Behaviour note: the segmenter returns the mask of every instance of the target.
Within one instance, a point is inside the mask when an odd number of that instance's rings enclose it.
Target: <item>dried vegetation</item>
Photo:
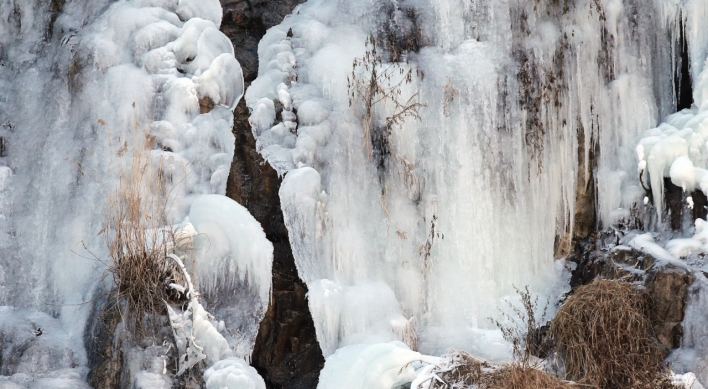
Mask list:
[[[570,382],[562,380],[555,376],[549,373],[534,367],[525,367],[517,363],[514,363],[503,367],[487,375],[485,381],[480,385],[480,389],[557,389],[576,388],[579,387]]]
[[[568,378],[575,380],[586,386],[602,388],[673,388],[664,360],[667,354],[654,335],[650,320],[649,299],[644,291],[627,282],[604,280],[597,280],[591,284],[579,287],[560,309],[551,324],[550,334],[564,363]]]
[[[147,134],[139,134],[131,145],[126,140],[118,153],[120,170],[118,186],[109,195],[104,213],[103,228],[101,232],[104,236],[110,259],[107,270],[113,280],[115,287],[115,303],[119,310],[126,329],[138,340],[151,333],[162,325],[162,320],[157,316],[165,313],[164,301],[171,300],[166,286],[172,274],[179,274],[168,267],[166,257],[170,248],[174,246],[174,234],[171,221],[167,219],[167,211],[170,207],[168,191],[165,186],[160,167],[155,165],[150,150],[155,141]],[[122,163],[124,155],[126,162]]]
[[[439,389],[460,389],[473,387],[477,389],[556,389],[577,388],[573,383],[562,380],[555,376],[536,367],[523,365],[517,361],[503,366],[494,368],[485,362],[477,359],[465,352],[456,350],[447,355],[448,365],[436,373],[440,379],[433,384],[432,388]]]
[[[408,98],[404,98],[403,87],[413,82],[415,77],[423,77],[422,71],[411,65],[396,62],[385,64],[375,38],[373,35],[367,38],[366,44],[368,49],[362,58],[356,58],[353,63],[353,69],[348,81],[349,104],[360,118],[364,131],[365,146],[369,160],[374,158],[377,163],[379,170],[383,169],[387,158],[392,153],[390,139],[393,126],[401,126],[408,118],[420,119],[419,111],[424,105],[418,101],[418,92],[411,94]],[[384,117],[377,117],[377,112]]]
[[[537,318],[538,300],[526,289],[516,291],[521,298],[522,308],[509,304],[512,313],[503,313],[507,323],[515,323],[510,327],[494,321],[513,348],[514,362],[499,366],[492,366],[461,351],[452,351],[445,356],[447,363],[433,371],[439,379],[431,387],[441,389],[472,388],[483,389],[554,389],[577,388],[612,389],[622,388],[637,389],[676,389],[665,363],[666,351],[654,335],[650,318],[649,299],[645,291],[628,282],[597,279],[591,284],[579,287],[564,303],[549,326],[543,325],[546,309]],[[545,357],[550,359],[551,365],[562,366],[566,376],[558,377],[542,369]]]

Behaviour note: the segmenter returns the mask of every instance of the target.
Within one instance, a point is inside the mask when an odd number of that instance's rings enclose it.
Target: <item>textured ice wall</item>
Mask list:
[[[579,1],[550,3],[517,1],[361,1],[310,0],[267,34],[259,46],[260,74],[246,94],[259,151],[285,177],[280,193],[298,270],[310,289],[309,299],[321,345],[326,355],[347,344],[404,339],[416,322],[419,349],[439,355],[448,346],[465,348],[492,359],[506,353],[487,318],[495,315],[503,297],[513,295],[512,285],[526,285],[545,296],[556,296],[562,289],[564,265],[553,257],[567,249],[574,224],[577,190],[594,190],[591,181],[596,180],[599,202],[596,206],[602,226],[626,216],[643,197],[635,171],[634,145],[638,135],[675,109],[674,67],[681,17],[685,22],[692,64],[706,44],[694,15],[706,12],[702,2]],[[396,67],[421,69],[424,75],[401,87],[402,99],[418,92],[421,120],[410,119],[376,139],[365,139],[361,112],[349,107],[347,81],[354,59],[365,56],[367,36],[411,49]],[[382,104],[374,108],[374,128],[395,110]]]
[[[80,345],[89,304],[97,283],[111,281],[102,276],[106,254],[100,230],[104,203],[117,182],[118,170],[129,163],[132,155],[128,145],[140,143],[147,135],[155,163],[160,165],[173,208],[170,217],[178,225],[190,214],[203,241],[211,234],[217,235],[212,243],[199,246],[191,267],[206,293],[227,293],[220,297],[217,315],[224,313],[238,355],[250,355],[259,322],[267,307],[271,278],[272,247],[258,223],[241,206],[223,197],[234,148],[231,113],[243,93],[243,77],[229,40],[218,29],[223,14],[218,0],[69,1],[61,2],[1,0],[0,9],[0,214],[0,304],[55,314],[74,344]],[[214,223],[215,216],[230,219],[228,223]],[[189,208],[198,200],[199,210]]]

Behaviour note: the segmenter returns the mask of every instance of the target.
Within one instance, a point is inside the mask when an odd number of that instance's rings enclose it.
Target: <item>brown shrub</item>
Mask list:
[[[665,352],[654,336],[650,321],[648,299],[645,292],[626,282],[603,280],[597,280],[591,284],[579,287],[560,309],[551,324],[550,333],[564,361],[568,378],[587,386],[603,388],[673,388],[667,376],[667,370],[663,363]]]
[[[525,367],[531,367],[533,355],[543,358],[548,351],[547,339],[543,336],[547,330],[546,318],[549,301],[546,302],[540,316],[536,314],[539,309],[538,296],[534,297],[529,290],[528,285],[521,289],[514,286],[515,291],[519,295],[522,305],[521,309],[507,300],[504,300],[511,312],[506,312],[500,309],[501,315],[512,325],[507,325],[490,317],[490,321],[496,325],[500,330],[505,340],[512,345],[512,354],[516,362]]]

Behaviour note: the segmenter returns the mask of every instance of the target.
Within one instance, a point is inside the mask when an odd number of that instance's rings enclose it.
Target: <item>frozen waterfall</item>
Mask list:
[[[217,0],[200,1],[190,0],[82,1],[55,2],[3,0],[0,5],[0,177],[0,307],[0,338],[0,348],[6,356],[30,346],[37,349],[21,360],[0,357],[1,374],[20,387],[84,387],[87,370],[83,340],[91,302],[110,290],[111,277],[106,272],[105,261],[107,253],[101,229],[108,195],[116,187],[121,170],[129,165],[134,152],[129,146],[144,141],[152,147],[149,157],[158,167],[168,195],[167,220],[171,223],[196,229],[194,257],[187,263],[206,297],[222,294],[214,307],[222,323],[240,330],[226,336],[236,356],[248,359],[270,296],[272,247],[259,224],[243,207],[223,195],[234,150],[233,110],[245,91],[242,73],[230,40],[218,30],[223,13]],[[132,371],[135,387],[157,387],[169,381],[158,357],[156,371]],[[234,364],[216,369],[234,369]]]
[[[708,250],[705,221],[684,213],[678,229],[666,219],[664,192],[667,181],[681,189],[685,209],[706,205],[691,197],[708,190],[708,69],[704,69],[708,54],[708,0],[580,0],[576,1],[474,0],[307,0],[260,41],[258,78],[247,88],[231,41],[219,29],[223,14],[218,0],[0,0],[0,335],[0,351],[33,344],[26,361],[0,362],[0,389],[8,382],[20,387],[85,387],[88,359],[83,341],[92,304],[112,287],[102,260],[108,256],[102,232],[106,198],[133,154],[126,145],[147,139],[170,203],[166,224],[191,229],[195,251],[184,261],[214,318],[198,304],[170,317],[175,334],[188,326],[200,327],[218,350],[208,357],[207,385],[263,387],[263,381],[247,363],[271,297],[273,246],[252,214],[224,194],[234,152],[233,111],[243,96],[250,111],[250,122],[258,151],[283,179],[279,194],[297,270],[309,289],[308,301],[322,353],[329,359],[320,387],[337,387],[345,376],[365,387],[388,388],[415,380],[419,361],[433,363],[451,346],[491,361],[507,360],[511,349],[493,322],[505,300],[516,301],[515,287],[525,287],[549,302],[552,315],[566,292],[575,263],[566,261],[575,239],[633,220],[633,228],[615,245],[650,252],[657,260],[696,274],[687,306],[684,344],[670,359],[680,371],[698,371],[708,352],[708,322],[704,318],[708,265],[701,258]],[[132,349],[131,385],[145,389],[171,386],[162,349]],[[684,81],[692,80],[693,107],[676,113]],[[381,379],[366,374],[379,367]]]
[[[252,113],[251,120],[261,154],[285,176],[280,194],[300,275],[310,287],[309,301],[325,355],[349,344],[404,340],[399,327],[416,325],[418,348],[435,356],[455,345],[493,359],[506,355],[488,318],[495,317],[502,298],[513,296],[513,285],[527,285],[553,302],[563,291],[568,272],[561,258],[568,248],[577,213],[576,197],[597,181],[599,224],[605,226],[627,215],[645,197],[635,173],[634,146],[638,136],[674,110],[676,96],[673,87],[679,25],[685,24],[691,58],[705,56],[706,42],[696,15],[704,15],[708,5],[700,2],[656,2],[584,1],[574,3],[426,1],[378,1],[348,2],[322,0],[306,2],[261,41],[259,76],[245,96]],[[366,112],[349,99],[355,80],[367,80],[374,68],[382,75],[393,66],[393,77],[382,79],[383,88],[398,85],[397,76],[415,68],[413,77],[395,92],[424,104],[415,117],[389,125],[399,108],[393,100],[375,95],[379,102]],[[354,60],[380,55],[382,62],[351,73]],[[390,48],[407,44],[409,51],[400,55]],[[381,42],[375,55],[368,37]],[[694,74],[703,63],[692,61]]]

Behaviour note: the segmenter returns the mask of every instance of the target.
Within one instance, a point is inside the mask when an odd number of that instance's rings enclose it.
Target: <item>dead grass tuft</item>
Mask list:
[[[487,363],[475,358],[465,351],[457,350],[448,350],[446,357],[449,361],[443,369],[436,371],[437,374],[447,386],[443,386],[439,381],[435,381],[433,387],[438,388],[444,387],[453,389],[460,388],[465,388],[472,384],[479,383],[483,375],[483,368],[488,367]]]
[[[536,315],[539,308],[538,296],[534,297],[527,286],[521,289],[514,286],[514,289],[519,296],[522,304],[521,308],[517,307],[508,300],[504,300],[511,312],[509,312],[499,309],[500,313],[510,325],[506,325],[500,321],[490,318],[490,321],[496,325],[500,330],[505,340],[512,345],[512,355],[518,363],[525,367],[531,367],[533,356],[542,356],[546,353],[549,346],[546,342],[547,338],[542,339],[542,335],[547,329],[546,322],[547,310],[550,302],[547,300],[540,315]]]
[[[108,271],[112,276],[117,293],[116,303],[126,328],[138,341],[161,324],[156,316],[165,313],[164,303],[169,297],[165,282],[171,272],[165,265],[165,259],[174,240],[174,234],[167,219],[168,198],[160,171],[160,167],[155,165],[150,152],[152,139],[147,134],[138,136],[131,151],[126,141],[119,152],[119,157],[127,155],[119,174],[119,183],[113,192],[109,194],[104,214],[103,231],[110,258]]]
[[[485,362],[477,359],[463,351],[453,350],[446,355],[448,362],[445,367],[436,371],[437,375],[442,381],[435,381],[432,388],[439,389],[466,389],[472,387],[480,389],[558,389],[577,388],[572,382],[564,381],[549,373],[532,366],[523,364],[517,361],[497,368],[493,368]]]
[[[521,365],[517,363],[512,363],[486,375],[482,383],[481,388],[488,389],[557,389],[578,388],[572,382],[564,381],[549,373],[535,368]]]
[[[590,387],[607,388],[673,388],[664,365],[665,352],[654,336],[650,321],[648,299],[645,292],[626,282],[603,280],[597,280],[591,284],[579,287],[560,309],[551,324],[550,333],[564,361],[568,378]]]

